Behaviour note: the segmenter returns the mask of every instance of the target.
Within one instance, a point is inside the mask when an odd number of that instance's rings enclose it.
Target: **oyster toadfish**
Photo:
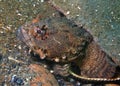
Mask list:
[[[72,75],[80,79],[91,81],[116,81],[120,80],[119,67],[113,59],[106,53],[102,50],[98,44],[94,41],[93,37],[86,29],[81,26],[78,25],[73,21],[67,18],[66,14],[61,9],[57,7],[52,3],[48,4],[49,3],[45,3],[43,7],[44,9],[41,9],[40,15],[38,15],[36,19],[31,22],[28,22],[20,27],[18,30],[18,36],[20,40],[24,42],[27,46],[31,48],[31,50],[39,55],[41,59],[45,59],[44,58],[57,62],[67,62],[71,63],[72,62],[78,66],[79,66],[80,72],[79,74],[76,74],[73,69],[72,67],[70,71],[69,71]],[[39,20],[40,17],[40,22]]]

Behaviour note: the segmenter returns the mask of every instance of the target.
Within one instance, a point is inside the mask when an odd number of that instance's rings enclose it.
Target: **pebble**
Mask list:
[[[18,78],[16,82],[18,85],[22,85],[23,84],[23,80],[19,78]]]
[[[47,68],[47,65],[43,65],[44,68]]]
[[[14,84],[19,85],[23,85],[24,83],[23,79],[22,79],[16,75],[13,75],[11,79],[11,83]]]
[[[50,70],[50,73],[54,73],[54,71],[52,70]]]
[[[67,13],[67,15],[70,14],[70,11],[67,11],[66,15]]]
[[[80,10],[81,8],[78,6],[77,8]]]
[[[9,49],[8,51],[11,52],[13,51]]]
[[[41,0],[41,2],[44,2],[44,0]]]
[[[18,46],[16,45],[15,43],[14,47]]]
[[[0,33],[5,33],[2,31],[0,31]]]
[[[21,51],[22,48],[20,44],[18,47],[18,49],[20,49]]]
[[[15,80],[16,75],[13,75],[11,79],[11,82],[14,82]]]
[[[76,86],[80,86],[81,84],[82,83],[78,82],[77,81]]]
[[[70,82],[72,82],[72,83],[76,81],[72,78],[70,78]]]
[[[59,58],[55,58],[55,62],[59,62]]]
[[[22,14],[20,13],[16,14],[19,16],[22,16]]]
[[[120,56],[120,52],[118,55]]]
[[[3,86],[7,86],[6,82]]]
[[[62,59],[65,60],[66,58],[65,54],[63,57],[62,55]]]

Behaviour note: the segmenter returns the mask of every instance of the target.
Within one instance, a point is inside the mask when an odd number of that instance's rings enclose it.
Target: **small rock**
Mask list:
[[[23,85],[23,80],[21,78],[17,78],[16,84],[17,83],[19,85]]]
[[[21,51],[22,48],[20,44],[18,47],[18,49],[20,49]]]
[[[76,86],[80,86],[82,84],[80,82],[76,82]]]
[[[54,73],[54,71],[52,70],[50,70],[50,73]]]
[[[41,86],[42,83],[42,86],[59,86],[57,81],[54,77],[48,70],[41,66],[36,64],[31,64],[29,67],[32,75],[33,72],[35,75],[36,76],[32,77],[32,79],[30,81],[30,86],[34,86],[32,85],[37,86]]]
[[[72,83],[76,81],[72,78],[70,78],[70,82],[72,82]]]
[[[55,62],[59,62],[59,58],[55,58]]]
[[[41,0],[41,2],[44,2],[44,0]]]
[[[70,13],[70,11],[66,11],[68,12],[65,14],[69,15]]]
[[[11,83],[18,85],[23,85],[24,83],[23,78],[22,80],[19,76],[18,78],[17,75],[13,75],[11,79]]]
[[[77,8],[80,10],[81,8],[78,6]]]

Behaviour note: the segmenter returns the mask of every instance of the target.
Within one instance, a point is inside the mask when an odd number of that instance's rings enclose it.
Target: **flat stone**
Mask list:
[[[36,74],[34,78],[32,78],[30,82],[30,86],[38,86],[39,83],[39,86],[55,86],[59,86],[56,79],[55,78],[48,70],[41,66],[36,64],[32,64],[29,66],[30,70],[31,73],[35,73]],[[41,84],[42,85],[40,85],[40,84]]]

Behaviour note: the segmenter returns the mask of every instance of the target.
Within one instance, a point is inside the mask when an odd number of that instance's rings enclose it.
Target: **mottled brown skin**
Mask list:
[[[65,14],[59,9],[53,5],[52,5],[55,9],[54,9],[49,5],[47,5],[48,7],[45,14],[44,15],[40,22],[36,23],[29,23],[26,25],[22,25],[24,26],[20,28],[18,32],[22,39],[21,40],[27,44],[25,45],[27,45],[43,59],[43,57],[50,60],[58,62],[69,62],[73,61],[74,62],[76,58],[77,60],[76,62],[79,67],[81,71],[79,75],[82,76],[83,79],[88,80],[94,80],[99,81],[102,77],[103,79],[103,81],[110,81],[112,78],[112,81],[120,80],[119,79],[120,75],[115,72],[117,71],[116,69],[117,65],[113,61],[109,59],[111,57],[105,53],[100,47],[93,39],[93,36],[85,29],[84,28],[77,25],[76,24],[76,23],[68,19],[67,18]],[[28,34],[27,35],[23,33],[23,29],[28,33],[31,30],[29,29],[33,29],[37,26],[35,25],[39,25],[40,29],[43,25],[46,25],[48,28],[48,37],[44,39],[41,39],[41,37],[37,38],[34,35]],[[52,10],[50,11],[52,12],[47,12],[47,10]],[[63,59],[64,55],[66,58]],[[75,74],[70,73],[73,75]],[[117,76],[115,75],[116,73],[117,75]],[[55,10],[56,9],[57,9],[57,11]],[[22,32],[23,34],[21,35]],[[54,16],[53,14],[54,12]],[[38,50],[39,49],[41,50]],[[118,79],[115,79],[116,78]]]
[[[43,59],[45,58],[51,60],[56,61],[56,59],[59,59],[60,62],[68,62],[73,60],[80,56],[83,57],[85,52],[84,51],[85,46],[93,39],[91,35],[84,29],[80,27],[76,26],[76,24],[75,23],[70,21],[71,20],[66,21],[66,17],[60,17],[59,13],[57,11],[56,14],[58,16],[51,16],[50,18],[48,17],[46,21],[46,19],[34,24],[30,23],[23,25],[19,30],[19,34],[18,34],[22,39],[22,41],[26,43],[32,50],[38,54],[39,54],[40,58]],[[43,34],[44,35],[39,34],[34,30],[39,24],[39,28],[42,28],[44,25],[47,26],[47,33]],[[37,37],[35,36],[38,35]],[[47,34],[47,38],[46,36]],[[46,23],[47,22],[49,23]]]
[[[93,39],[93,41],[89,43],[85,49],[85,53],[84,57],[80,58],[82,57],[78,57],[74,62],[79,68],[80,72],[79,73],[77,72],[76,74],[74,68],[71,68],[70,73],[71,74],[77,78],[81,79],[82,80],[90,81],[91,83],[91,81],[95,82],[93,81],[99,82],[103,81],[104,82],[111,82],[120,81],[120,69],[119,64],[115,64],[119,61],[115,62],[117,61],[111,58],[113,57],[111,57],[101,49],[101,48]]]
[[[98,78],[112,78],[114,75],[116,71],[116,67],[117,65],[109,60],[110,57],[105,53],[95,41],[91,42],[88,46],[86,50],[86,55],[82,62],[82,65],[80,67],[81,71],[81,75],[93,78],[93,77]]]
[[[64,30],[62,31],[57,31],[54,33],[50,32],[47,39],[41,40],[38,41],[39,45],[38,45],[43,51],[46,50],[46,55],[47,53],[46,58],[48,59],[55,60],[57,58],[61,61],[68,61],[75,58],[79,55],[80,50],[78,49],[80,45],[81,45],[84,40],[81,38],[75,36],[75,35],[68,31],[64,31]],[[61,59],[65,57],[66,57],[65,59]],[[80,48],[82,48],[81,46]]]

